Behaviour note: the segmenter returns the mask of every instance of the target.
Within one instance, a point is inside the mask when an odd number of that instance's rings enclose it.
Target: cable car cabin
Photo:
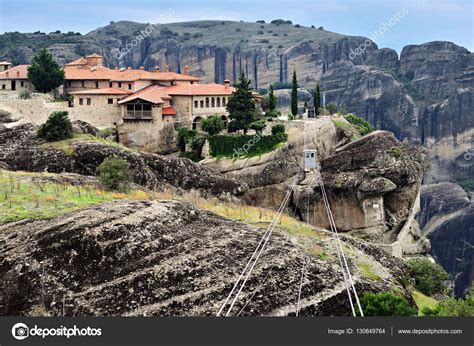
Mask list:
[[[314,149],[305,149],[303,152],[304,162],[304,166],[305,172],[307,172],[313,169],[317,169],[317,158],[316,153],[318,152]]]

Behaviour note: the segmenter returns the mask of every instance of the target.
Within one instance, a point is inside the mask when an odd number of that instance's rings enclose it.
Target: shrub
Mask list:
[[[187,128],[182,128],[178,129],[178,147],[182,153],[183,152],[184,152],[186,148],[186,144],[193,138],[195,137],[197,133],[195,130],[191,130]]]
[[[365,120],[353,114],[349,114],[345,116],[345,119],[352,124],[355,125],[361,136],[363,136],[369,133],[374,131],[374,128]]]
[[[260,30],[260,31],[257,32],[257,35],[263,35],[264,33],[264,32]]]
[[[334,103],[329,103],[326,107],[326,108],[330,114],[333,114],[337,112],[337,105]]]
[[[405,298],[395,295],[389,292],[373,293],[369,292],[365,292],[361,299],[361,305],[365,316],[413,316],[417,314],[417,309],[411,306]]]
[[[272,135],[276,135],[280,133],[285,133],[285,126],[282,124],[276,124],[272,126]]]
[[[258,133],[261,133],[264,129],[266,126],[266,121],[264,120],[258,120],[260,121],[256,121],[250,124],[250,128],[254,130]]]
[[[130,179],[129,163],[127,161],[113,157],[109,157],[102,162],[97,169],[99,174],[99,179],[104,186],[108,190],[115,191],[124,192],[128,191]]]
[[[31,94],[29,90],[25,89],[23,89],[19,94],[19,98],[22,99],[29,99],[31,98]]]
[[[236,28],[236,32],[241,32],[241,28]]]
[[[439,301],[435,308],[432,309],[426,306],[422,311],[423,315],[428,316],[453,317],[470,317],[474,316],[474,298],[468,294],[465,299],[456,299],[453,297],[449,297]]]
[[[223,121],[219,115],[214,115],[204,119],[202,122],[202,127],[203,131],[207,132],[210,136],[216,135],[222,131],[225,127],[225,125]]]
[[[415,282],[415,288],[426,295],[431,296],[436,293],[443,293],[445,290],[444,282],[448,277],[446,271],[439,265],[431,261],[427,258],[415,258],[417,259],[412,259],[407,262],[410,269],[410,275],[414,278]]]
[[[281,112],[279,110],[275,109],[273,110],[268,110],[265,114],[266,117],[269,117],[276,118],[280,116],[281,116]]]
[[[51,114],[45,124],[40,127],[38,131],[38,136],[48,141],[57,141],[74,137],[73,136],[73,128],[71,122],[68,117],[68,111],[56,111]]]

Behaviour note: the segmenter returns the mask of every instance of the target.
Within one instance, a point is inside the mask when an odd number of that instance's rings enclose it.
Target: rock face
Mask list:
[[[241,195],[247,190],[246,185],[234,179],[226,177],[214,170],[198,165],[187,159],[172,158],[154,154],[143,154],[118,146],[109,145],[92,141],[71,141],[69,150],[63,150],[47,143],[36,136],[37,127],[29,124],[8,129],[0,130],[0,161],[8,165],[12,170],[39,171],[46,171],[55,173],[66,172],[76,173],[84,175],[96,175],[98,167],[106,157],[116,157],[126,160],[130,164],[133,182],[149,189],[160,189],[166,186],[171,186],[186,190],[196,189],[205,194],[209,193],[215,195]]]
[[[419,216],[420,225],[424,235],[430,239],[431,245],[431,254],[453,277],[455,295],[459,297],[464,295],[472,284],[474,279],[474,203],[468,197],[465,191],[457,185],[452,183],[441,183],[423,186],[421,192],[421,212]]]
[[[342,118],[323,116],[314,121],[300,122],[291,122],[286,124],[289,135],[289,142],[286,147],[260,157],[234,161],[209,159],[202,163],[249,184],[249,191],[242,197],[249,203],[257,205],[278,208],[287,189],[291,187],[293,192],[288,209],[290,216],[294,213],[304,221],[320,227],[330,228],[319,184],[318,176],[311,172],[305,175],[302,166],[302,153],[304,147],[317,149],[321,163],[322,176],[336,224],[339,230],[349,232],[383,246],[389,253],[399,256],[405,254],[426,253],[429,249],[429,242],[422,236],[417,222],[414,217],[419,212],[419,201],[418,196],[422,178],[428,164],[428,151],[420,146],[403,144],[395,138],[394,134],[386,131],[376,131],[355,141],[351,142],[345,133],[337,128],[332,120],[342,121]]]
[[[131,316],[147,315],[168,316],[207,316],[216,314],[260,239],[263,231],[238,222],[230,221],[178,201],[159,201],[131,202],[121,201],[92,207],[51,220],[29,222],[23,221],[0,226],[0,273],[3,302],[1,315]],[[294,238],[277,230],[270,241],[232,313],[236,315],[242,309],[241,315],[291,315],[295,312],[303,260],[305,264],[300,316],[332,315],[349,315],[350,311],[343,279],[338,266],[331,237],[322,235],[318,245],[326,248],[328,259],[314,257],[308,252],[316,238]],[[343,241],[357,261],[363,261],[373,272],[370,278],[358,270],[349,255],[350,265],[358,291],[406,290],[397,282],[403,274],[405,266],[400,260],[389,256],[369,245],[348,239]]]

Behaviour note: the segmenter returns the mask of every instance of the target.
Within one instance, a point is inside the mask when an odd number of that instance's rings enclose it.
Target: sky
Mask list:
[[[328,0],[324,1],[316,0],[291,1],[273,0],[238,0],[204,1],[135,0],[131,1],[109,0],[0,0],[0,33],[11,31],[28,32],[40,31],[49,32],[60,30],[64,32],[71,31],[85,33],[106,25],[111,21],[129,20],[144,23],[163,23],[159,16],[172,8],[173,13],[167,22],[175,22],[210,19],[245,21],[254,22],[262,19],[268,22],[273,19],[282,18],[304,26],[322,26],[327,30],[343,34],[370,37],[375,31],[385,27],[383,35],[375,40],[378,46],[392,48],[400,52],[403,46],[438,40],[450,41],[467,48],[472,52],[474,48],[474,0]],[[398,19],[389,27],[390,20],[398,14]]]

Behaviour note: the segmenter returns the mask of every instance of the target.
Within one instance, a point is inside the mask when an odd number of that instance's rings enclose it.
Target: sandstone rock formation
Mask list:
[[[246,191],[246,185],[234,179],[226,177],[216,171],[196,164],[191,160],[167,157],[155,154],[142,154],[117,145],[111,145],[93,141],[71,141],[62,148],[45,142],[36,136],[37,127],[29,124],[0,130],[0,161],[6,164],[13,170],[60,172],[68,172],[86,175],[96,175],[98,167],[106,157],[115,157],[123,159],[129,162],[132,174],[133,182],[149,189],[161,189],[166,186],[170,186],[186,190],[197,189],[204,194],[209,193],[215,195],[240,195]],[[86,127],[83,123],[82,127]]]
[[[153,201],[133,202],[121,201],[92,207],[50,220],[14,222],[0,226],[0,269],[2,304],[1,315],[132,316],[211,316],[215,315],[260,239],[262,230],[241,223],[228,220],[177,201]],[[331,237],[322,233],[318,236],[296,237],[277,230],[271,239],[234,310],[233,316],[242,310],[241,315],[291,315],[295,312],[303,260],[306,268],[302,288],[300,316],[350,315],[350,310],[342,276],[338,264]],[[353,239],[343,238],[345,246],[353,255],[348,256],[358,292],[395,290],[411,297],[399,281],[405,269],[404,263],[367,244]],[[314,256],[316,249],[323,250],[324,256]],[[364,263],[365,272],[357,269],[359,263]]]
[[[465,191],[457,185],[452,183],[441,183],[422,186],[421,191],[421,211],[419,219],[423,234],[429,238],[431,243],[431,254],[451,275],[454,282],[454,294],[459,297],[464,295],[472,284],[474,279],[474,203],[470,201]]]

